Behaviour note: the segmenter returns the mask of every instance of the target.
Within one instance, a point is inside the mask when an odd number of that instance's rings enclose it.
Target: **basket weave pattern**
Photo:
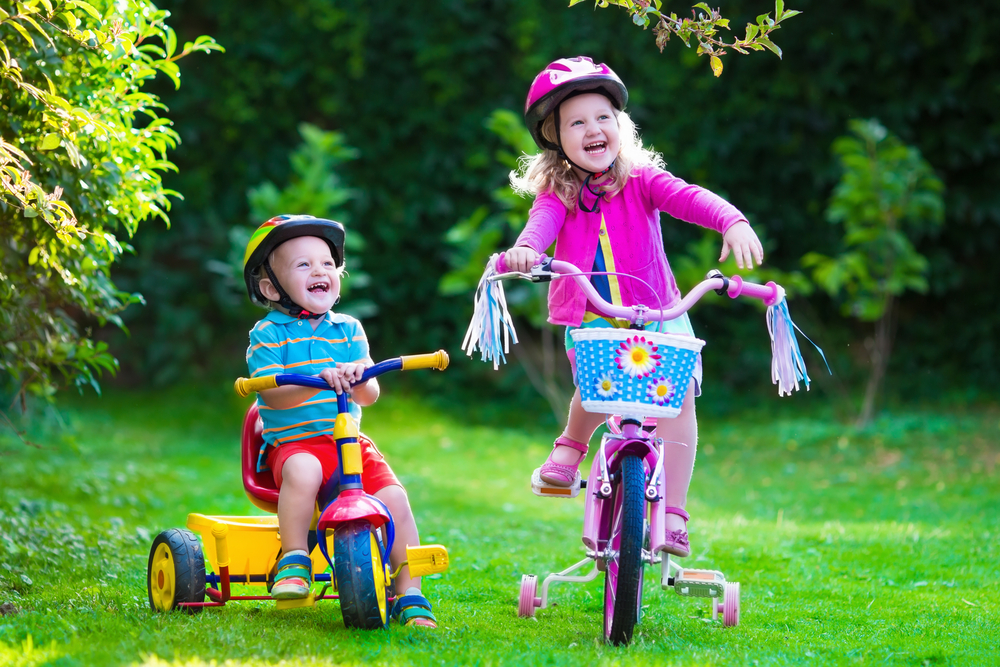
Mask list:
[[[648,417],[676,417],[680,412],[699,353],[705,342],[693,337],[647,331],[620,329],[591,328],[571,330],[576,357],[577,383],[580,390],[583,408],[589,412],[636,415]]]

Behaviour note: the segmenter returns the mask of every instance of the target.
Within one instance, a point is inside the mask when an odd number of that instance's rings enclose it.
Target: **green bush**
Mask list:
[[[0,133],[0,240],[0,383],[23,403],[27,394],[50,398],[61,384],[89,385],[99,390],[97,378],[104,371],[114,371],[118,364],[104,343],[92,339],[92,326],[109,323],[122,327],[121,310],[142,300],[141,295],[118,289],[110,277],[110,266],[132,248],[119,237],[132,237],[141,221],[156,216],[166,222],[173,191],[163,186],[162,172],[175,168],[165,155],[180,140],[157,96],[142,90],[144,84],[161,72],[179,86],[178,59],[190,53],[220,49],[211,38],[202,37],[178,51],[175,32],[164,23],[169,14],[144,0],[83,2],[83,0],[18,2],[15,14],[0,9],[3,68],[0,74],[0,113],[9,120]]]

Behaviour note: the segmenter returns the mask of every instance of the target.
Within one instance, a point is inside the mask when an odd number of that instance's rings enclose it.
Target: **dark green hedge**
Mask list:
[[[838,236],[822,215],[838,172],[829,147],[851,118],[876,117],[906,142],[919,148],[947,185],[944,232],[918,249],[932,260],[932,293],[904,298],[893,371],[921,381],[908,383],[907,391],[937,390],[946,381],[988,389],[1000,379],[994,354],[1000,322],[989,283],[996,280],[995,258],[1000,248],[1000,114],[995,113],[1000,80],[996,42],[1000,17],[966,2],[942,12],[940,3],[877,0],[834,3],[803,0],[788,5],[804,11],[775,35],[785,59],[766,53],[727,56],[724,75],[714,79],[706,61],[674,41],[658,54],[651,34],[634,27],[623,13],[553,0],[320,1],[163,0],[182,39],[209,33],[227,48],[226,54],[189,63],[180,91],[162,90],[183,143],[172,155],[181,172],[167,183],[186,197],[174,206],[170,231],[147,224],[134,241],[138,254],[115,274],[120,288],[143,292],[149,305],[128,312],[133,340],[117,352],[132,369],[168,380],[207,355],[239,364],[246,331],[257,316],[239,292],[206,268],[207,261],[227,256],[229,226],[250,224],[246,190],[262,181],[284,182],[301,120],[342,132],[361,157],[345,166],[344,180],[362,193],[349,210],[352,224],[369,242],[362,263],[374,279],[363,295],[381,305],[381,315],[366,324],[378,357],[444,347],[457,355],[471,300],[437,296],[438,277],[447,269],[442,233],[484,201],[506,175],[493,156],[498,141],[482,124],[495,108],[521,109],[527,86],[537,70],[553,58],[584,53],[611,64],[630,88],[630,108],[647,142],[663,152],[673,173],[722,193],[743,210],[766,237],[769,263],[791,271],[807,251],[835,252]],[[703,308],[696,317],[711,345],[710,372],[734,388],[765,372],[767,352],[758,345],[763,326],[755,313]],[[845,382],[863,370],[863,326],[845,322],[824,296],[793,304],[793,313],[823,346]],[[735,27],[772,8],[766,0],[733,0],[719,6]],[[668,253],[696,237],[690,226],[666,223]]]

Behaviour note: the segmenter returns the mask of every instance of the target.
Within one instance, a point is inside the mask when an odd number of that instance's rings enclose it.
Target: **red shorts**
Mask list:
[[[338,458],[335,440],[330,434],[288,442],[270,450],[267,456],[267,463],[272,472],[276,486],[280,489],[282,482],[281,470],[285,461],[294,454],[305,452],[317,458],[322,466],[323,482],[327,481],[336,472],[338,465]],[[397,478],[373,442],[362,434],[359,438],[363,465],[362,482],[364,491],[371,494],[391,485],[401,485]]]

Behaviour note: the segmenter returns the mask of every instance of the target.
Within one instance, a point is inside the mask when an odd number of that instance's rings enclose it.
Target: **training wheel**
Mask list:
[[[726,582],[724,586],[724,592],[722,601],[713,601],[713,619],[717,619],[720,612],[722,616],[722,622],[724,627],[733,627],[739,624],[740,604],[740,586],[739,582]]]
[[[541,606],[541,599],[535,596],[537,588],[537,576],[533,575],[522,575],[518,612],[519,617],[533,617],[535,613],[535,608]]]

